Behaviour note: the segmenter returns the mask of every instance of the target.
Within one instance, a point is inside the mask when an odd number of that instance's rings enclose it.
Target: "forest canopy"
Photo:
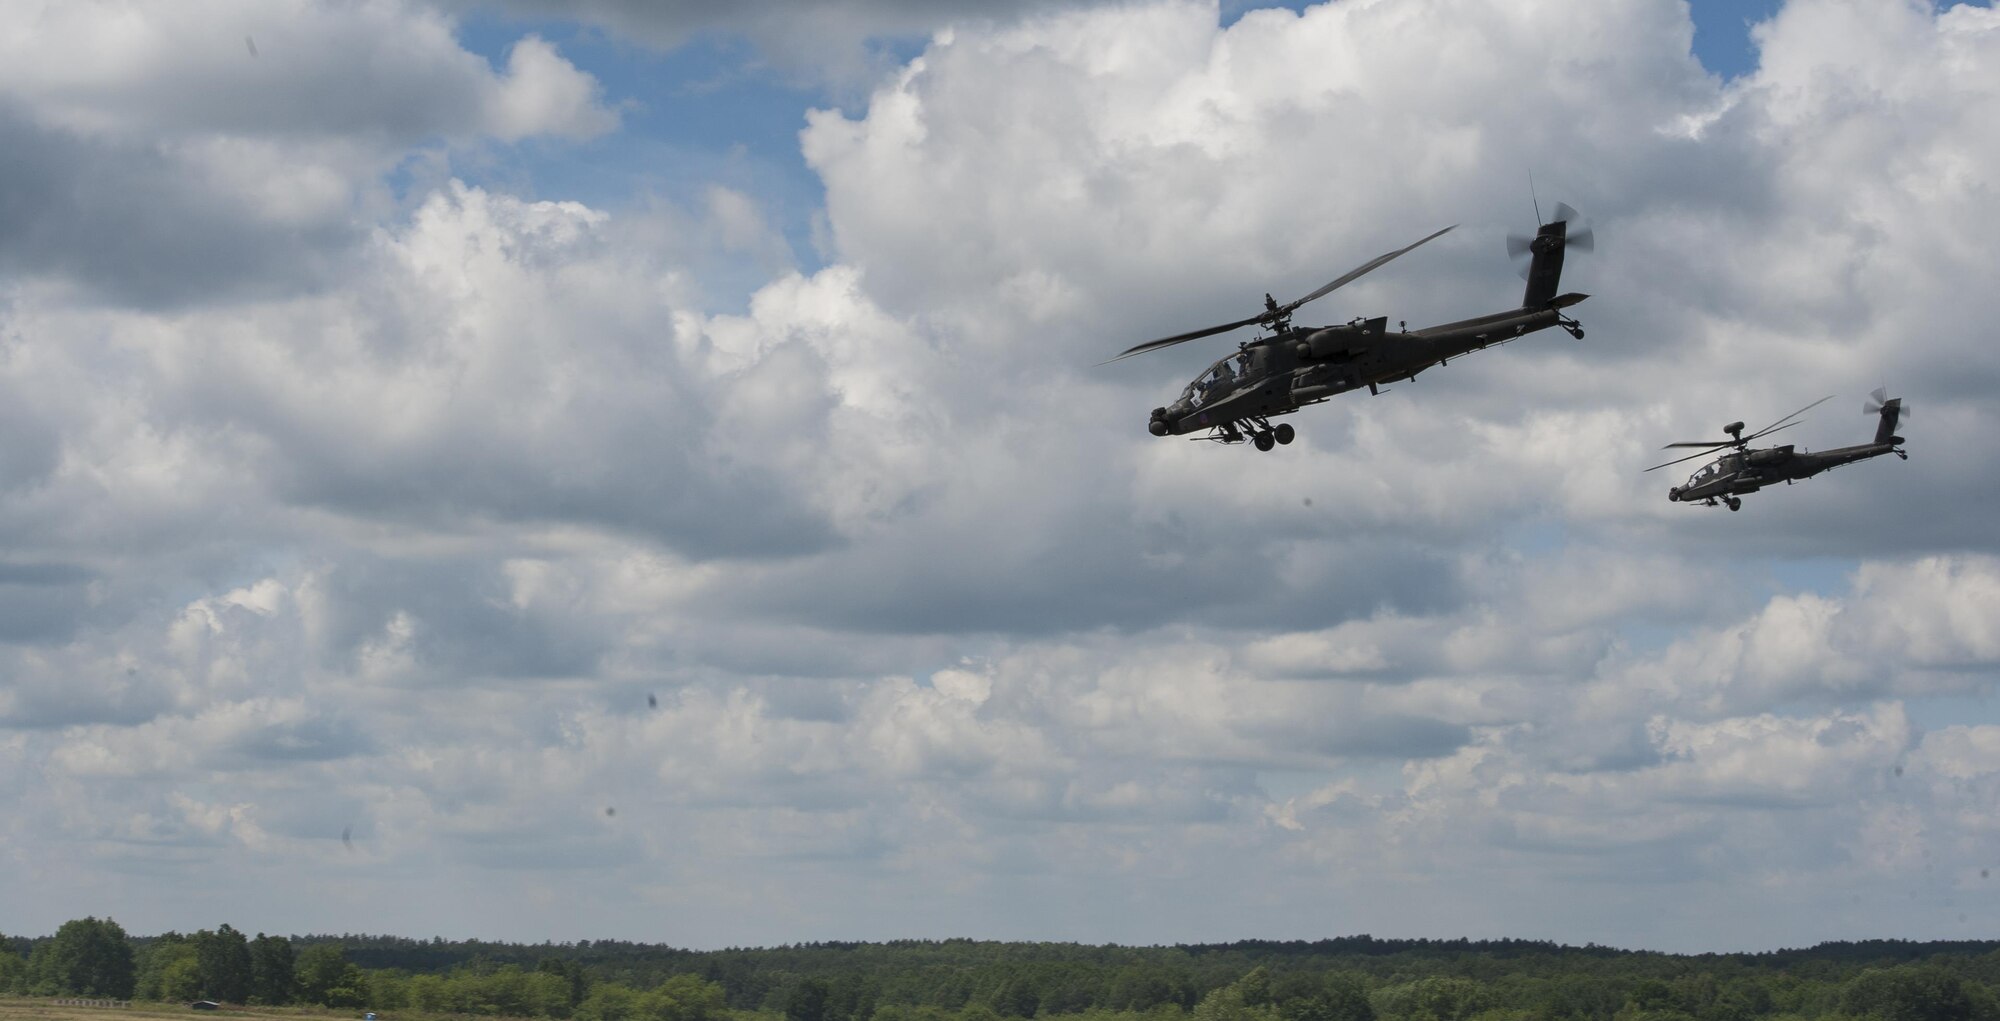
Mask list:
[[[367,935],[249,936],[231,927],[132,938],[111,918],[72,920],[51,937],[0,939],[0,992],[256,1004],[303,1004],[433,1015],[530,1017],[580,1021],[961,1021],[1072,1017],[1080,1021],[1805,1021],[2000,1021],[2000,941],[1830,943],[1769,953],[1681,955],[1518,940],[1384,940],[1362,935],[1323,940],[1139,947],[956,940],[802,944],[703,951],[614,940],[527,944]]]

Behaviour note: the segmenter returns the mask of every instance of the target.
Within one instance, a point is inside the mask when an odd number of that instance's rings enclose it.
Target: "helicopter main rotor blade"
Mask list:
[[[1108,364],[1131,356],[1222,333],[1260,322],[1266,315],[1260,315],[1234,322],[1161,338],[1138,344],[1099,364]]]
[[[1676,442],[1663,445],[1662,449],[1706,447],[1712,449],[1719,449],[1732,446],[1746,446],[1750,440],[1756,436],[1768,435],[1800,423],[1791,422],[1781,426],[1771,427],[1760,433],[1739,440],[1709,441],[1690,441]]]
[[[1281,307],[1282,312],[1288,313],[1305,304],[1329,293],[1432,240],[1455,228],[1455,223],[1405,247],[1374,258],[1303,297]]]
[[[1828,395],[1794,412],[1775,421],[1769,425],[1743,438],[1745,442],[1763,436],[1780,428],[1786,423],[1795,424],[1789,421],[1828,400],[1832,400],[1835,395]]]
[[[1684,460],[1692,460],[1718,452],[1727,446],[1737,446],[1732,442],[1723,442],[1704,450],[1697,450],[1686,456],[1677,456],[1672,460],[1662,460],[1647,470],[1654,470],[1654,468],[1663,468],[1669,464],[1679,464]],[[1669,446],[1695,446],[1690,442],[1670,442]]]
[[[1131,356],[1222,333],[1261,322],[1271,322],[1393,260],[1455,228],[1455,223],[1405,247],[1379,256],[1339,277],[1307,295],[1290,303],[1242,320],[1149,341],[1134,346],[1099,364],[1108,364]]]
[[[1654,468],[1663,468],[1669,464],[1679,464],[1684,460],[1693,460],[1699,456],[1707,456],[1715,450],[1698,450],[1698,452],[1693,452],[1687,456],[1679,456],[1673,460],[1663,460],[1659,464],[1655,464],[1650,468],[1646,468],[1646,470],[1654,470]]]

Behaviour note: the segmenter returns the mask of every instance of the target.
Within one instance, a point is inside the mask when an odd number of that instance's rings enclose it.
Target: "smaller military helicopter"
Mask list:
[[[1735,448],[1693,474],[1684,485],[1670,488],[1668,496],[1674,502],[1702,502],[1711,507],[1723,503],[1733,512],[1741,508],[1741,497],[1781,481],[1790,484],[1842,465],[1891,453],[1906,461],[1908,454],[1898,446],[1905,440],[1894,434],[1899,422],[1908,417],[1900,398],[1887,398],[1885,389],[1877,388],[1863,412],[1880,417],[1873,442],[1812,453],[1797,449],[1791,444],[1750,450],[1749,442],[1799,423],[1797,417],[1833,397],[1825,397],[1745,437],[1743,422],[1735,422],[1723,427],[1730,439],[1723,441],[1692,441],[1671,443],[1662,448],[1701,447],[1701,452],[1647,468],[1646,472],[1713,454],[1723,448]]]

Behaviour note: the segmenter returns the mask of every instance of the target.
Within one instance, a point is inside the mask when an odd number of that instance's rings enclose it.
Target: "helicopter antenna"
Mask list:
[[[1539,210],[1538,198],[1536,195],[1531,167],[1528,171],[1528,177],[1531,193],[1531,201],[1534,205],[1535,217],[1535,223],[1539,225],[1543,222]]]

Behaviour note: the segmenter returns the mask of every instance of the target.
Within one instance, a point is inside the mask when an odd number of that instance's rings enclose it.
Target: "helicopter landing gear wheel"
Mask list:
[[[1273,429],[1273,435],[1277,443],[1281,445],[1287,445],[1294,441],[1295,435],[1295,428],[1289,423],[1282,423]]]
[[[1268,452],[1275,446],[1275,440],[1272,431],[1259,431],[1253,435],[1253,442],[1258,450]]]
[[[1742,502],[1738,497],[1730,497],[1726,499],[1726,503],[1730,511],[1734,512],[1740,510]]]

